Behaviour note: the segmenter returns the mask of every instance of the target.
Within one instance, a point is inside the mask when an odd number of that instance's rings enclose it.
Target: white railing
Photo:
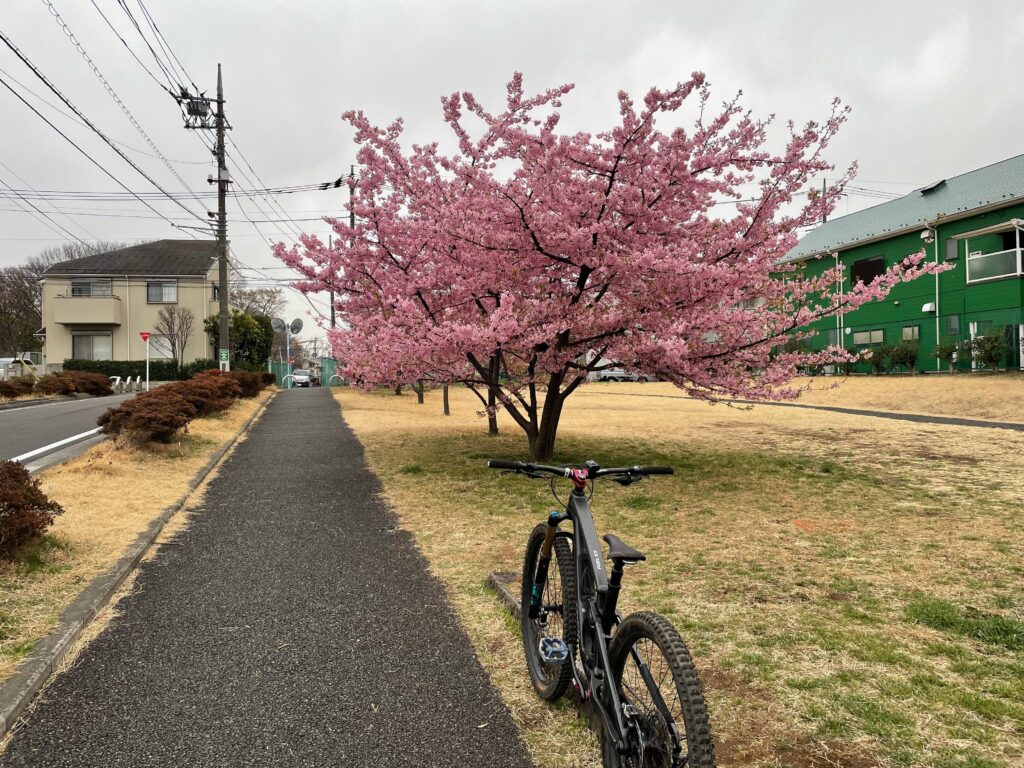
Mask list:
[[[1024,274],[1022,267],[1022,249],[1015,248],[991,253],[980,253],[968,254],[966,261],[967,283],[974,283],[989,280],[1018,276]]]

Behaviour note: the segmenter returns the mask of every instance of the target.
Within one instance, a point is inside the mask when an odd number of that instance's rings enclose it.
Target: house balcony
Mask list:
[[[58,295],[53,299],[53,314],[54,322],[64,325],[97,325],[114,326],[122,324],[124,315],[123,303],[119,296],[80,296]]]
[[[966,260],[967,278],[967,283],[971,284],[993,280],[1024,276],[1024,260],[1022,260],[1022,248],[1013,248],[991,253],[969,253]]]

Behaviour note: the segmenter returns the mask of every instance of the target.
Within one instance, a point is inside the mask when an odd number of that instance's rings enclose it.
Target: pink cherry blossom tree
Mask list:
[[[782,258],[797,241],[796,233],[832,209],[854,167],[824,194],[807,193],[813,175],[832,169],[822,153],[845,119],[848,110],[835,101],[826,120],[789,125],[780,152],[767,149],[773,120],[757,120],[735,99],[715,108],[702,73],[669,90],[650,89],[639,106],[625,93],[618,93],[619,119],[599,134],[559,132],[559,110],[570,84],[527,97],[519,73],[509,82],[504,108],[490,113],[470,92],[442,98],[444,118],[454,135],[458,150],[445,155],[435,143],[403,149],[401,119],[382,129],[357,110],[343,116],[355,128],[362,171],[352,190],[357,226],[329,218],[338,235],[332,248],[313,236],[302,239],[302,248],[275,247],[278,257],[301,272],[303,291],[335,290],[344,329],[330,335],[347,375],[369,387],[424,381],[465,384],[477,394],[488,413],[503,409],[526,435],[533,459],[550,460],[565,400],[608,360],[670,381],[698,398],[784,399],[799,395],[790,383],[798,366],[849,359],[839,347],[814,354],[780,351],[787,339],[806,335],[809,323],[884,297],[893,285],[933,270],[916,253],[869,284],[835,292],[842,268],[811,277]]]

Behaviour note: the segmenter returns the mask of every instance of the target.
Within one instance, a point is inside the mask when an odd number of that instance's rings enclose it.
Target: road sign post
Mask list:
[[[150,392],[150,347],[149,342],[150,336],[150,332],[140,331],[140,336],[146,345],[146,391]]]

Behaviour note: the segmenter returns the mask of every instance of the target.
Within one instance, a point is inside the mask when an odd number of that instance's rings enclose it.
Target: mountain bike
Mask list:
[[[535,690],[542,699],[553,702],[563,696],[571,683],[580,702],[596,714],[604,768],[714,768],[714,755],[707,710],[700,681],[687,646],[668,620],[654,612],[640,611],[623,618],[617,606],[625,566],[645,561],[645,555],[610,533],[603,536],[613,568],[608,573],[590,507],[594,481],[605,477],[626,487],[653,475],[673,474],[672,467],[646,466],[603,468],[591,460],[580,466],[550,466],[512,461],[489,460],[488,467],[533,478],[550,478],[552,492],[561,505],[555,480],[568,477],[574,485],[562,511],[551,512],[530,534],[524,560],[521,597],[521,623],[527,667]],[[559,530],[568,521],[572,531]]]

